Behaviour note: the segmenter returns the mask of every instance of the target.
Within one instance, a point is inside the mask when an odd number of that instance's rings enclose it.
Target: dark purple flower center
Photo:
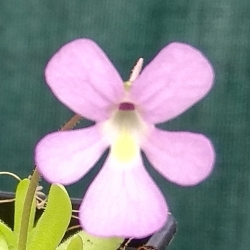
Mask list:
[[[133,103],[127,102],[123,102],[119,104],[119,110],[129,111],[130,110],[135,110],[135,107]]]

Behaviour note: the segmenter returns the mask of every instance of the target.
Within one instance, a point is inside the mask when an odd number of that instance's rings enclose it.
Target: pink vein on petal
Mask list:
[[[35,161],[39,171],[46,180],[52,183],[60,183],[65,185],[73,183],[82,178],[94,165],[103,153],[107,147],[107,143],[101,135],[98,126],[93,126],[88,128],[71,131],[63,131],[52,133],[44,137],[37,145],[35,151]]]
[[[125,167],[121,167],[119,162],[117,162],[110,156],[101,170],[87,191],[80,209],[80,220],[83,227],[89,233],[99,236],[108,237],[112,236],[140,238],[148,236],[161,228],[166,221],[168,210],[166,203],[162,194],[149,175],[142,164],[139,154],[137,159],[132,165]]]
[[[119,102],[123,96],[123,82],[117,71],[108,58],[98,45],[94,42],[88,39],[77,39],[63,46],[52,58],[49,62],[45,70],[45,74],[46,80],[51,89],[60,101],[70,108],[76,113],[91,120],[100,121],[107,118],[113,106]]]
[[[189,45],[175,42],[163,48],[150,64],[148,64],[142,72],[140,76],[136,79],[131,88],[131,97],[135,104],[139,105],[143,116],[149,123],[160,123],[176,117],[185,111],[204,97],[211,88],[214,76],[212,67],[208,61],[202,53]]]
[[[147,140],[142,146],[142,150],[145,152],[146,156],[152,165],[164,176],[171,181],[181,185],[196,185],[207,177],[211,172],[213,168],[215,159],[215,153],[212,145],[209,139],[204,136],[204,135],[187,132],[171,132],[163,131],[159,129],[155,129]]]

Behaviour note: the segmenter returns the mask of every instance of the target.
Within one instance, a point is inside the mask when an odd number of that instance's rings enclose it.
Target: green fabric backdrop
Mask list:
[[[22,177],[29,175],[33,165],[33,149],[37,141],[48,132],[56,130],[73,114],[54,98],[44,82],[43,71],[45,64],[57,49],[67,42],[79,37],[92,38],[104,49],[119,71],[126,80],[134,63],[141,56],[145,58],[146,63],[165,45],[172,41],[177,41],[189,43],[203,51],[213,64],[216,72],[216,80],[214,88],[204,100],[180,117],[162,126],[166,129],[194,131],[206,134],[214,143],[217,153],[216,167],[211,177],[199,186],[187,188],[183,188],[168,182],[151,168],[149,169],[165,194],[169,205],[178,222],[178,233],[169,250],[246,250],[250,248],[250,144],[249,139],[250,109],[250,45],[250,2],[246,0],[178,0],[174,1],[164,0],[109,0],[105,1],[95,0],[39,0],[1,0],[0,5],[0,129],[0,171],[7,170],[14,172]],[[81,197],[100,166],[100,164],[79,183],[68,188],[73,196]],[[0,190],[13,191],[16,182],[8,177],[0,177]],[[87,125],[83,121],[82,126]]]

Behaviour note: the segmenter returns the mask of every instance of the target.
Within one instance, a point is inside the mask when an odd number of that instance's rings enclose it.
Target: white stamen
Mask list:
[[[139,75],[141,71],[143,64],[143,58],[140,58],[137,62],[133,69],[132,68],[132,72],[129,79],[129,82],[132,82],[136,80],[136,79]]]

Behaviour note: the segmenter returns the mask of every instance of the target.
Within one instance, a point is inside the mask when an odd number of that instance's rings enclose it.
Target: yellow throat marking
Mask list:
[[[117,159],[119,161],[125,163],[127,163],[134,159],[138,153],[138,148],[139,150],[138,143],[135,138],[132,134],[127,132],[128,131],[121,131],[121,132],[116,139],[113,145],[112,146],[112,150],[113,154]]]

